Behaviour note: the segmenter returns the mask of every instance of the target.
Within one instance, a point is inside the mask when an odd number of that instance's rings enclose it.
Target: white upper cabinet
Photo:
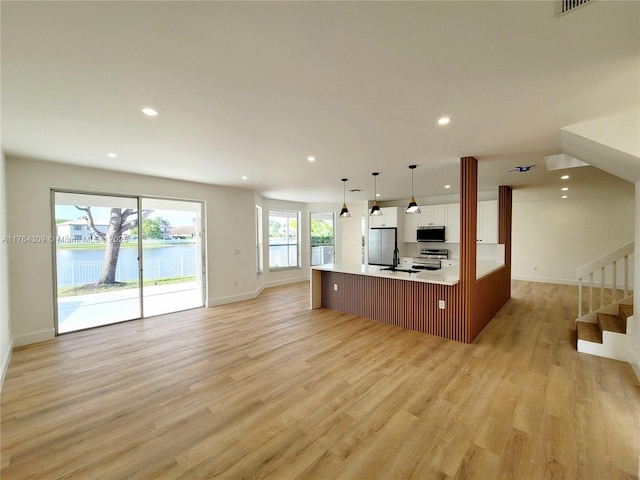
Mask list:
[[[459,202],[454,204],[447,204],[446,207],[445,240],[446,243],[460,243],[460,206]]]
[[[394,207],[383,207],[379,210],[383,213],[379,216],[369,216],[369,224],[370,228],[377,227],[397,227],[397,214]]]
[[[484,243],[498,243],[498,202],[496,200],[478,202],[477,235],[477,241]]]
[[[416,213],[411,214],[404,214],[404,242],[417,243],[417,229],[420,217],[420,214]]]
[[[417,215],[419,215],[418,226],[445,226],[447,218],[446,211],[446,205],[430,205],[428,206],[420,206],[421,213]]]
[[[404,214],[404,242],[417,243],[417,228],[423,226],[445,226],[445,233],[446,235],[448,219],[447,217],[448,205],[431,205],[427,206],[420,206],[421,213],[408,214]],[[459,223],[459,219],[455,220]]]
[[[404,218],[404,242],[417,242],[416,231],[419,226],[445,226],[445,243],[460,243],[460,203],[442,205],[420,206],[421,214],[401,214]],[[497,200],[478,202],[477,219],[477,241],[484,243],[498,243],[498,204]]]

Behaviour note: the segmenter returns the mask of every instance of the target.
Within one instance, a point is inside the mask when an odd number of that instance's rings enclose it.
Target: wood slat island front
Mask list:
[[[503,304],[499,299],[490,300],[492,293],[502,290],[497,286],[504,283],[507,271],[503,265],[493,262],[478,262],[476,283],[487,293],[478,299],[477,311],[472,315],[463,309],[460,296],[461,284],[458,279],[457,266],[446,268],[436,272],[409,273],[384,271],[380,267],[353,265],[328,265],[313,267],[311,271],[311,308],[327,308],[359,316],[373,320],[462,342],[470,343]],[[473,321],[474,317],[481,318],[481,327]]]

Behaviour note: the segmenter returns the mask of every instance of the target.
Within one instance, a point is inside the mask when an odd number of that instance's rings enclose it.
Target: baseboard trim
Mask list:
[[[517,280],[541,283],[545,283],[567,285],[571,285],[578,286],[579,284],[577,280],[571,279],[562,279],[541,277],[537,277],[517,275],[512,275],[512,280]],[[611,289],[614,286],[610,283],[605,283],[605,288]],[[600,286],[599,282],[594,282],[594,290],[598,289]],[[628,286],[630,294],[631,296],[634,290],[633,285]],[[621,290],[623,286],[622,284],[616,284],[616,289]],[[589,285],[583,282],[583,287],[587,287]]]
[[[4,382],[5,377],[11,360],[14,342],[12,338],[8,347],[8,351],[2,360],[2,370],[0,373],[0,391],[1,393]]]
[[[546,283],[566,285],[573,285],[577,286],[578,284],[577,280],[561,279],[541,277],[522,276],[518,275],[512,275],[512,280],[529,281],[529,282]]]
[[[632,350],[631,349],[629,356],[629,362],[638,380],[640,381],[640,360],[636,354],[637,353]]]
[[[207,301],[207,307],[213,307],[257,298],[265,288],[269,288],[284,285],[305,281],[309,281],[309,278],[305,276],[288,279],[262,283],[256,290],[255,292],[223,297],[222,297]]]
[[[309,276],[302,276],[300,277],[292,278],[284,280],[281,280],[266,282],[264,286],[267,288],[285,285],[289,284],[302,282],[306,281],[310,281]]]
[[[222,297],[207,301],[207,307],[213,307],[252,299],[256,298],[260,293],[261,289],[255,291],[257,292],[235,295],[226,297]]]
[[[47,330],[24,335],[14,337],[13,342],[13,346],[17,347],[37,343],[55,338],[55,329],[50,329],[52,330]]]

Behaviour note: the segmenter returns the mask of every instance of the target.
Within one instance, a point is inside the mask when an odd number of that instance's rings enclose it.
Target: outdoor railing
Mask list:
[[[191,276],[196,275],[196,256],[181,256],[172,258],[145,258],[143,266],[144,280],[154,280],[171,277]],[[102,268],[102,261],[80,261],[76,262],[57,262],[57,287],[69,287],[89,284],[98,281]],[[118,262],[116,269],[116,280],[122,282],[138,280],[139,268],[138,260],[123,260]]]

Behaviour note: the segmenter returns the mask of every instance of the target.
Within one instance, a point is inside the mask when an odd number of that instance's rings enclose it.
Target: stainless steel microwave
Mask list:
[[[445,226],[424,226],[422,227],[418,227],[417,232],[417,242],[445,242]]]

